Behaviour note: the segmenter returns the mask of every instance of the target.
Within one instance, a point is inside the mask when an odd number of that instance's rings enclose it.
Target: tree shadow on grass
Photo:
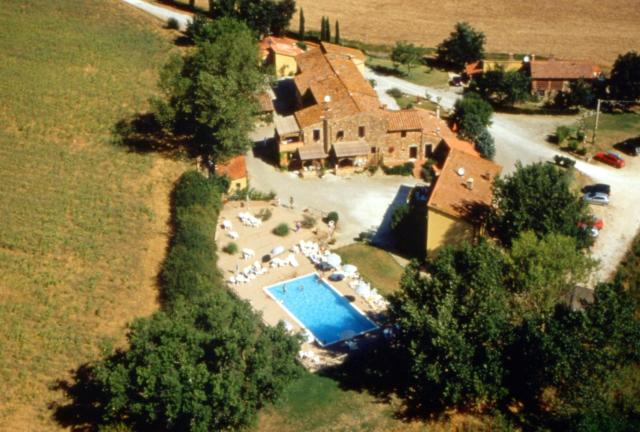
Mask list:
[[[369,343],[350,353],[342,364],[323,369],[317,374],[337,381],[342,389],[349,391],[365,392],[376,398],[379,402],[387,404],[394,409],[393,416],[396,420],[405,421],[435,419],[439,419],[446,415],[445,408],[437,403],[424,404],[413,394],[410,386],[408,362],[393,341],[382,337],[378,337]]]
[[[71,381],[63,380],[58,380],[53,384],[52,389],[62,391],[69,401],[63,404],[54,402],[49,405],[53,418],[58,424],[75,432],[92,432],[98,430],[98,424],[100,420],[101,406],[102,405],[99,401],[99,393],[92,378],[93,371],[91,366],[85,364],[75,370]]]
[[[178,136],[170,133],[163,129],[155,117],[152,113],[142,113],[133,115],[119,121],[113,126],[112,130],[113,144],[126,148],[133,152],[140,153],[160,153],[172,158],[179,158],[184,156],[193,157],[197,155],[187,144],[187,137]]]

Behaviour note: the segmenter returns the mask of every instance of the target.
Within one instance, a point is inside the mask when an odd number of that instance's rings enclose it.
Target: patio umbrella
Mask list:
[[[371,289],[369,285],[363,282],[362,282],[357,285],[357,286],[355,290],[357,294],[365,298],[371,295]]]
[[[344,279],[345,278],[345,274],[341,272],[333,272],[329,277],[330,280],[333,281],[340,281]]]
[[[338,268],[340,266],[341,262],[341,257],[334,253],[330,253],[325,259],[324,257],[324,262],[325,262],[329,265],[334,268]]]
[[[347,276],[348,277],[354,275],[358,270],[356,266],[349,264],[347,264],[343,266],[342,269],[346,277]]]
[[[289,321],[285,320],[283,320],[283,323],[286,331],[289,332],[293,331],[294,327],[293,326]]]
[[[282,246],[275,246],[271,251],[271,257],[274,257],[283,253],[284,251],[285,253],[285,248]]]

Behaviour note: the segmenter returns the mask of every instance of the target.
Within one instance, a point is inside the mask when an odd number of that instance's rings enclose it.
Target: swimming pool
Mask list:
[[[270,286],[263,289],[280,304],[299,325],[308,329],[314,336],[321,346],[330,345],[376,329],[376,325],[329,284],[320,278],[318,274],[313,273]]]

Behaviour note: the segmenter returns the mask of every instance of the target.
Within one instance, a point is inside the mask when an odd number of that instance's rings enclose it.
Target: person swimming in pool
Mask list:
[[[286,294],[287,293],[287,289],[286,284],[283,284],[282,289],[283,294]]]
[[[304,285],[302,284],[301,283],[298,287],[299,292],[300,291],[303,291],[304,289]]]

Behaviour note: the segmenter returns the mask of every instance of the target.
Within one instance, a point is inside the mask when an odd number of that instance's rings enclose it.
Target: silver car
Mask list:
[[[584,201],[590,204],[601,205],[609,205],[609,197],[607,194],[600,192],[587,192],[583,197]]]

